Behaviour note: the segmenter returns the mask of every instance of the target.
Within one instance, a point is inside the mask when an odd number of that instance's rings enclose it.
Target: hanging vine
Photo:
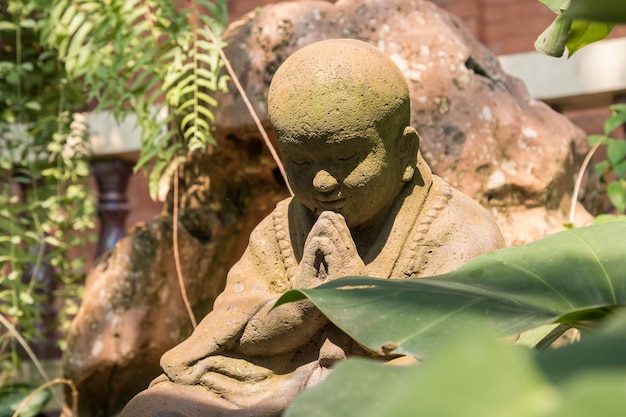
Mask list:
[[[76,298],[80,291],[79,281],[84,273],[84,241],[92,236],[89,232],[94,228],[95,200],[87,185],[89,149],[87,145],[85,120],[79,112],[85,104],[78,84],[69,80],[56,52],[41,43],[40,36],[45,14],[41,1],[13,1],[0,5],[0,306],[0,314],[4,320],[0,328],[0,370],[14,370],[19,359],[16,338],[8,326],[15,329],[28,343],[43,341],[48,336],[51,328],[65,330],[70,321],[63,319],[77,310]],[[65,301],[63,308],[51,307],[51,297]],[[68,256],[71,249],[74,257]]]
[[[216,142],[213,137],[215,100],[212,95],[215,91],[227,89],[227,76],[221,73],[222,64],[217,50],[223,46],[212,41],[204,28],[208,26],[219,37],[227,23],[226,1],[197,0],[174,7],[169,0],[111,0],[106,2],[89,0],[60,0],[54,4],[45,25],[44,38],[48,46],[58,45],[59,53],[71,78],[82,78],[88,99],[97,102],[95,111],[104,110],[111,111],[119,121],[134,115],[141,132],[141,153],[136,169],[144,168],[153,163],[150,173],[150,194],[153,199],[165,199],[175,170],[192,152],[203,151]]]

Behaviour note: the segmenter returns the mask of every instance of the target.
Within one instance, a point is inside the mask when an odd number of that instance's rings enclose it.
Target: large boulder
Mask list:
[[[223,146],[188,167],[181,179],[183,208],[180,212],[177,233],[178,251],[173,250],[173,221],[170,198],[164,213],[147,225],[138,225],[109,252],[98,259],[88,274],[82,304],[69,332],[63,363],[64,375],[72,380],[78,389],[79,416],[113,416],[136,394],[162,372],[158,361],[162,354],[188,337],[192,331],[192,323],[182,296],[176,265],[178,259],[187,296],[198,321],[210,311],[216,296],[222,291],[227,272],[242,254],[252,230],[287,194],[282,183],[275,180],[274,167],[271,158],[255,145],[257,138],[244,139],[241,135],[237,141],[223,142]],[[67,395],[66,401],[71,404],[71,396]]]
[[[412,0],[340,0],[335,3],[310,1],[277,3],[252,13],[232,26],[225,37],[229,45],[226,52],[262,120],[267,120],[266,101],[268,87],[274,71],[286,57],[303,46],[321,39],[347,37],[370,42],[386,52],[401,68],[409,83],[412,100],[412,124],[420,133],[422,154],[436,173],[492,211],[498,222],[509,245],[532,241],[562,229],[568,221],[569,202],[577,170],[588,148],[585,133],[566,118],[543,103],[532,99],[521,82],[503,72],[495,55],[475,39],[460,20],[428,1]],[[217,125],[226,129],[250,125],[250,119],[238,94],[230,94],[222,99]],[[577,204],[577,224],[589,222],[590,214]]]
[[[228,45],[226,53],[259,116],[271,137],[266,106],[267,90],[274,72],[286,57],[307,44],[327,38],[350,37],[370,42],[386,52],[400,67],[408,80],[412,99],[412,124],[420,132],[422,153],[436,173],[492,211],[509,245],[531,241],[563,228],[575,173],[587,149],[584,133],[547,106],[530,98],[522,83],[502,72],[496,57],[474,39],[459,20],[426,0],[341,0],[335,3],[307,1],[276,3],[253,13],[230,26],[225,36]],[[113,252],[99,261],[88,277],[83,305],[72,327],[65,364],[66,374],[75,381],[81,393],[81,416],[111,415],[159,373],[159,355],[184,339],[191,330],[175,273],[171,210],[151,225],[137,230],[117,245]],[[207,313],[223,285],[226,272],[246,245],[251,228],[287,194],[285,188],[240,95],[235,91],[219,97],[216,137],[219,145],[204,158],[189,165],[182,180],[181,200],[183,205],[178,239],[187,292],[198,319]],[[590,215],[579,206],[578,220],[586,221]]]

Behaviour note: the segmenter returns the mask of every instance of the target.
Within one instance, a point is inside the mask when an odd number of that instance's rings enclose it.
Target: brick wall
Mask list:
[[[430,0],[437,5],[461,18],[477,38],[496,54],[510,54],[534,50],[534,41],[551,22],[555,16],[553,12],[537,0]],[[228,4],[230,20],[234,21],[258,7],[268,4],[283,1],[281,0],[229,0]],[[626,36],[626,26],[616,28],[612,36]]]
[[[537,0],[431,0],[437,5],[461,18],[468,26],[474,35],[497,54],[506,54],[530,50],[537,35],[549,24],[555,15]],[[280,2],[284,0],[230,0],[228,3],[230,20],[233,21],[256,8],[267,4]],[[515,24],[510,23],[515,18]]]

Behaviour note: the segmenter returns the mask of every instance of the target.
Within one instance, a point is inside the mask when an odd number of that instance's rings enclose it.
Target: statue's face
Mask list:
[[[398,195],[404,184],[402,180],[402,172],[404,168],[398,159],[396,134],[390,132],[392,138],[382,138],[376,128],[368,127],[354,131],[342,131],[307,137],[288,136],[288,140],[279,137],[280,146],[290,184],[296,197],[317,216],[322,212],[328,210],[342,214],[350,228],[369,224],[380,216],[384,216],[394,199]],[[388,129],[378,129],[387,133]]]

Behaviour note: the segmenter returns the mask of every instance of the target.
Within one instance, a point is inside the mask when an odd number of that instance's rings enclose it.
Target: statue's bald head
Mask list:
[[[287,141],[295,137],[301,138],[338,133],[348,134],[367,127],[377,127],[380,121],[392,121],[392,126],[402,129],[410,123],[410,103],[407,83],[401,71],[390,58],[377,48],[361,41],[349,39],[331,39],[309,45],[295,52],[276,71],[269,90],[268,105],[270,119],[280,141]],[[395,136],[399,132],[388,132]]]

